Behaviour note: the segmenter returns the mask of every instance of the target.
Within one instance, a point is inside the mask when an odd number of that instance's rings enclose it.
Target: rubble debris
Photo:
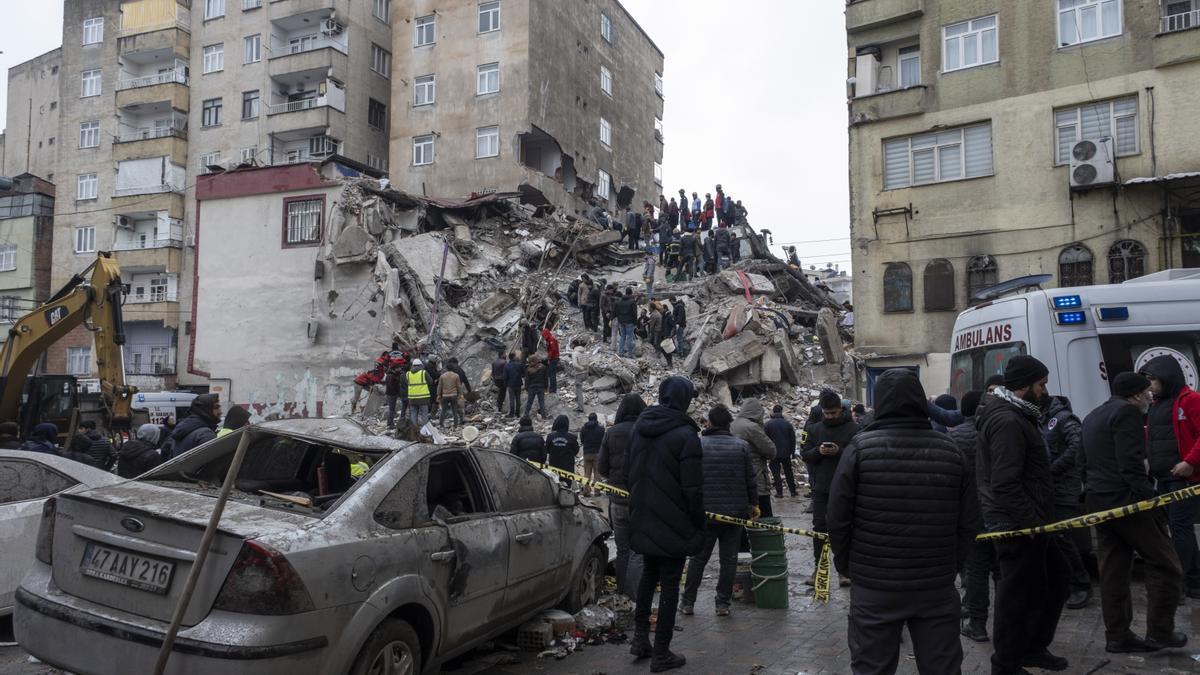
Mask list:
[[[700,368],[714,375],[725,373],[762,356],[765,352],[766,348],[757,334],[751,331],[744,331],[732,338],[706,348],[700,359]]]

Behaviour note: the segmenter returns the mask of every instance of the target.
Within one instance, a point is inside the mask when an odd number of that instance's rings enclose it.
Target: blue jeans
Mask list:
[[[685,326],[677,326],[675,335],[676,351],[682,355],[684,351],[685,341]]]
[[[527,391],[527,396],[525,410],[525,415],[528,416],[531,410],[535,399],[537,400],[538,404],[539,414],[545,417],[546,414],[544,393],[540,391]]]
[[[426,401],[422,403],[415,403],[410,401],[409,406],[409,410],[410,420],[415,426],[420,427],[424,426],[429,420],[430,408],[430,402]]]
[[[1194,524],[1198,507],[1197,499],[1193,498],[1172,503],[1166,507],[1172,543],[1181,564],[1183,575],[1185,590],[1193,592],[1200,591],[1200,553],[1194,531]],[[1159,495],[1189,487],[1187,480],[1159,480],[1157,491]]]
[[[559,359],[549,359],[547,363],[548,375],[548,391],[554,394],[557,390],[557,372],[559,363]]]
[[[618,351],[620,355],[632,356],[633,352],[634,338],[634,324],[630,323],[620,323],[619,329],[620,331],[620,337]]]

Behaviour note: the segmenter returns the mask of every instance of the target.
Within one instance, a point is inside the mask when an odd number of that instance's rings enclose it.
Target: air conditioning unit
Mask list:
[[[129,217],[121,215],[114,216],[114,223],[118,228],[125,229],[133,229],[133,221]]]
[[[1077,141],[1072,147],[1070,162],[1070,189],[1089,189],[1113,184],[1115,180],[1115,170],[1112,138],[1106,137],[1098,139]]]
[[[321,26],[321,30],[324,35],[332,36],[341,34],[344,29],[341,24],[332,19],[323,19]]]

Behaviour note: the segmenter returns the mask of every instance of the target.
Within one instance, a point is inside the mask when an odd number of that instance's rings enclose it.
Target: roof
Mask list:
[[[1194,178],[1200,178],[1200,171],[1184,172],[1168,174],[1163,176],[1139,177],[1129,179],[1124,182],[1125,186],[1158,183],[1162,183]]]
[[[35,462],[51,468],[91,487],[113,484],[124,480],[114,474],[74,460],[58,455],[18,450],[8,450],[0,449],[0,460],[7,459],[17,459]]]

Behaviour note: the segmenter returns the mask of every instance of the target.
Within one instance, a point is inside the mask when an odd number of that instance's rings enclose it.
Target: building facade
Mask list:
[[[395,10],[392,50],[396,72],[392,80],[391,179],[400,190],[434,196],[466,196],[473,193],[522,190],[529,202],[551,204],[570,213],[582,211],[593,199],[612,208],[656,200],[661,191],[663,54],[617,0],[498,0],[449,4],[414,0]]]
[[[7,339],[8,330],[15,321],[49,298],[55,190],[54,184],[28,173],[15,176],[12,190],[0,191],[0,344]]]
[[[59,48],[8,69],[8,96],[3,144],[0,148],[0,175],[11,176],[27,173],[55,183],[59,148],[64,139],[59,136],[59,88],[62,53]]]
[[[347,0],[73,0],[65,4],[59,92],[59,138],[70,144],[55,173],[62,186],[56,208],[55,284],[60,284],[92,262],[98,250],[114,250],[130,290],[125,310],[128,338],[124,359],[132,383],[146,390],[207,385],[207,378],[188,371],[180,341],[189,337],[194,256],[195,185],[199,175],[243,165],[295,164],[338,155],[386,171],[389,77],[386,48],[391,42],[389,0],[358,2]],[[50,364],[62,356],[69,372],[85,376],[94,371],[87,331],[77,331],[55,345]]]
[[[856,348],[871,370],[898,366],[917,367],[930,394],[947,390],[950,338],[956,314],[974,304],[977,291],[1001,281],[1029,275],[1051,275],[1044,287],[1114,283],[1169,267],[1200,267],[1200,146],[1191,141],[1200,133],[1200,29],[1199,3],[1149,0],[1047,0],[1036,2],[989,0],[852,0],[847,6],[851,218]]]

